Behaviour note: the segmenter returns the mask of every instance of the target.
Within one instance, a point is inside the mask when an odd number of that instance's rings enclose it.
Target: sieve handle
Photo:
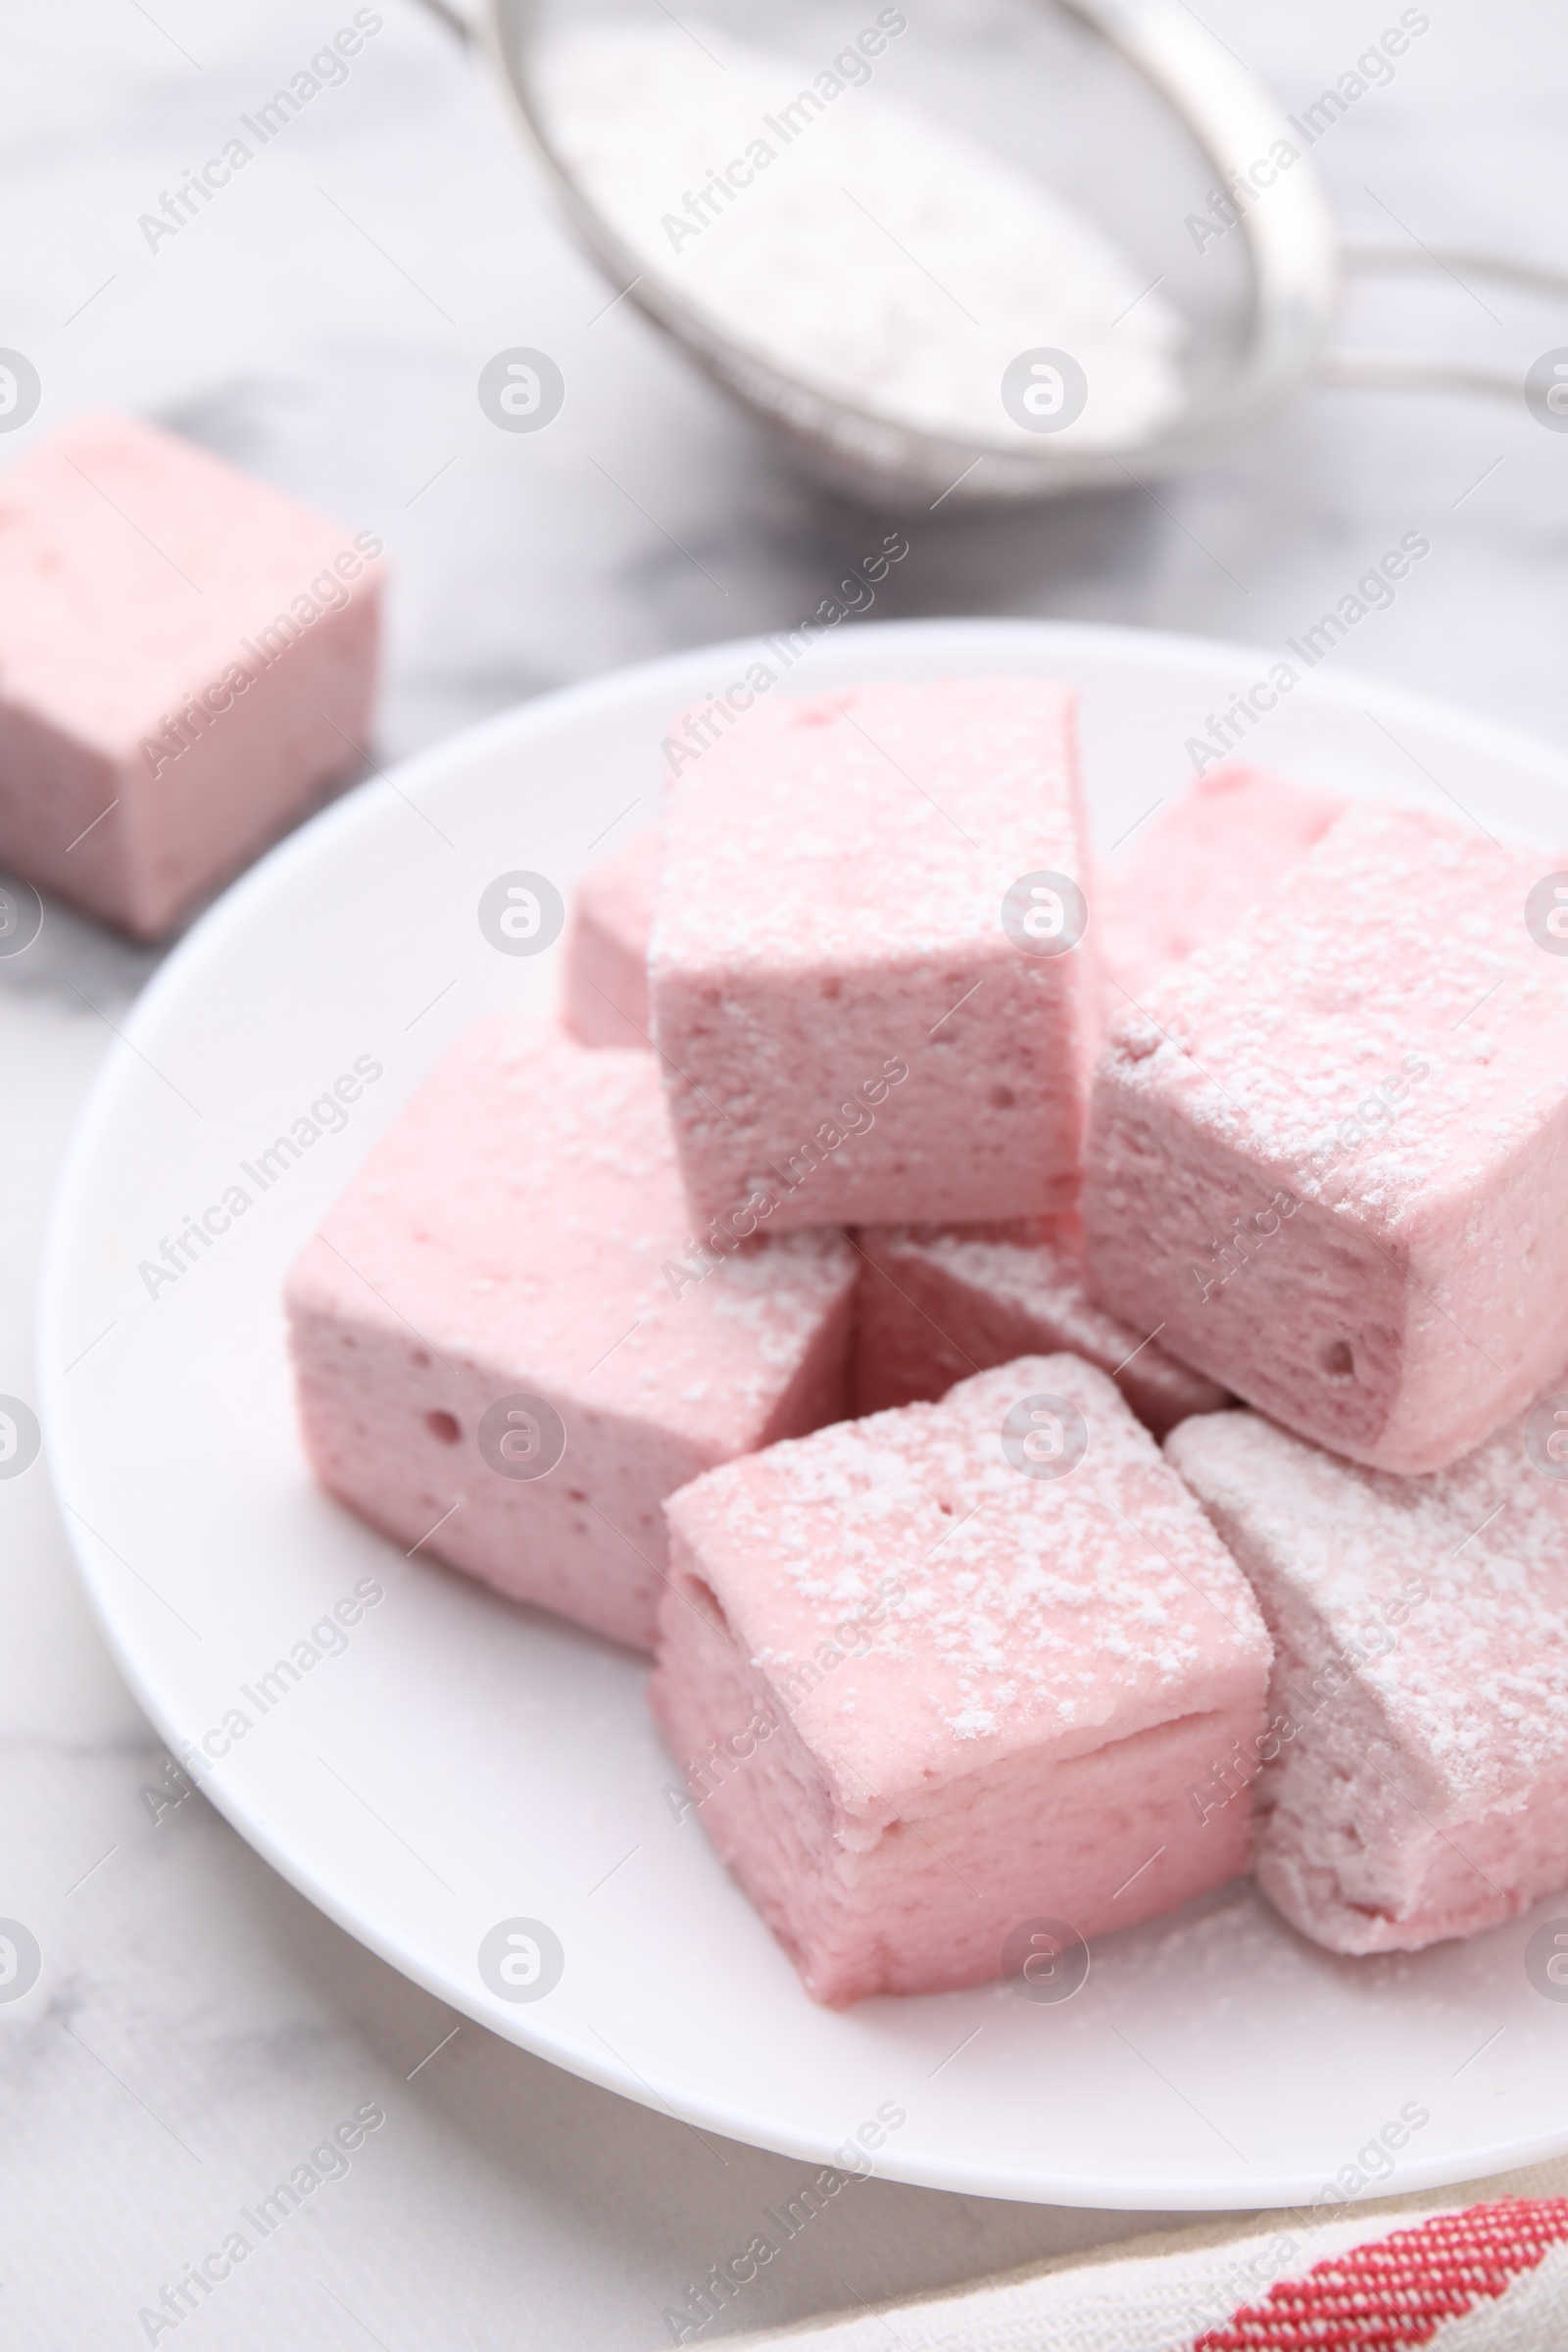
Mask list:
[[[1492,395],[1519,401],[1523,394],[1523,377],[1503,371],[1399,354],[1330,349],[1321,354],[1313,373],[1319,382],[1346,388],[1437,389]]]
[[[1508,283],[1529,291],[1568,299],[1568,274],[1534,263],[1453,249],[1408,248],[1348,241],[1342,246],[1342,257],[1348,272],[1392,274],[1439,272],[1452,278],[1463,287],[1467,274]]]
[[[1501,369],[1396,353],[1330,349],[1321,354],[1315,371],[1319,381],[1353,388],[1451,390],[1520,400],[1524,387],[1520,376]],[[1443,274],[1467,291],[1469,277],[1502,283],[1533,293],[1568,300],[1568,274],[1534,263],[1461,250],[1397,247],[1350,242],[1342,247],[1342,258],[1348,274]]]

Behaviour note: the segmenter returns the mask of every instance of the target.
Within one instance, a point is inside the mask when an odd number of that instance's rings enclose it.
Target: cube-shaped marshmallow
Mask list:
[[[1348,805],[1340,797],[1248,765],[1227,765],[1202,777],[1139,830],[1126,857],[1102,868],[1094,906],[1100,958],[1107,983],[1107,1012],[1113,1015],[1169,967],[1231,930],[1253,903],[1275,888],[1324,835]]]
[[[585,1045],[647,1050],[652,1043],[647,965],[659,866],[659,829],[651,826],[591,867],[576,885],[566,944],[562,1013],[566,1028]]]
[[[854,1237],[861,1258],[852,1396],[860,1415],[942,1396],[961,1378],[1025,1356],[1072,1352],[1110,1375],[1137,1417],[1157,1437],[1191,1414],[1215,1412],[1229,1401],[1224,1391],[1166,1352],[1149,1328],[1139,1332],[1099,1307],[1085,1292],[1075,1226],[1064,1219],[1052,1225],[982,1228],[906,1227],[863,1229]]]
[[[674,775],[665,801],[661,877],[651,953],[651,994],[684,1176],[700,1220],[769,1214],[774,1229],[824,1222],[972,1221],[1059,1212],[1076,1195],[1096,1003],[1088,949],[1071,692],[1021,678],[968,678],[925,685],[866,685],[814,701],[762,700]]]
[[[1259,1817],[1256,1877],[1282,1913],[1305,1935],[1341,1953],[1406,1950],[1497,1925],[1568,1882],[1568,1457],[1563,1459],[1568,1395],[1548,1397],[1447,1470],[1405,1479],[1340,1460],[1249,1412],[1191,1420],[1169,1436],[1165,1448],[1255,1590],[1277,1649],[1264,1739],[1230,1755],[1190,1794],[1195,1813],[1215,1827],[1231,1804],[1252,1800]]]
[[[1061,1354],[981,1373],[943,1400],[844,1423],[714,1471],[669,1499],[673,1590],[664,1597],[651,1697],[691,1805],[818,2001],[839,2006],[872,1993],[940,1990],[1018,1972],[1036,1984],[1090,1936],[1147,1918],[1247,1868],[1250,1831],[1240,1806],[1220,1824],[1199,1822],[1186,1791],[1240,1740],[1258,1738],[1271,1650],[1255,1601],[1200,1509],[1104,1374]],[[1029,1968],[1031,1934],[1056,1935]]]
[[[856,1259],[843,1235],[829,1230],[757,1242],[726,1256],[693,1247],[653,1055],[589,1050],[558,1032],[487,1021],[465,1034],[383,1140],[290,1272],[287,1296],[305,1444],[318,1478],[333,1494],[397,1541],[637,1647],[651,1648],[666,1548],[662,1497],[740,1452],[810,1430],[844,1410]]]
[[[0,479],[0,866],[142,937],[155,937],[301,812],[319,788],[356,765],[368,741],[379,640],[380,540],[330,521],[201,450],[137,421],[97,414],[77,418],[35,448]]]
[[[1097,1074],[1083,1205],[1088,1281],[1108,1310],[1152,1328],[1175,1353],[1289,1427],[1353,1458],[1404,1473],[1438,1468],[1468,1450],[1539,1392],[1568,1358],[1568,942],[1552,935],[1554,858],[1491,842],[1472,826],[1410,809],[1361,808],[1344,815],[1280,891],[1253,907],[1235,931],[1179,966],[1111,1025]]]

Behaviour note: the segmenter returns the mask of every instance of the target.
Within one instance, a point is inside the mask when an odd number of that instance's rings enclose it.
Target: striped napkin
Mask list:
[[[1332,2219],[1287,2213],[1190,2227],[980,2281],[932,2297],[750,2338],[750,2342],[809,2352],[1568,2352],[1568,2160],[1501,2179],[1362,2204]]]

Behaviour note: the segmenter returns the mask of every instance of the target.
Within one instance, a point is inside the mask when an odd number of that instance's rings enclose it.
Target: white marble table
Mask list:
[[[78,0],[69,9],[13,11],[3,32],[4,343],[26,351],[45,380],[41,416],[0,458],[87,403],[146,412],[386,538],[397,575],[381,746],[397,756],[522,696],[667,648],[792,621],[860,550],[866,522],[810,491],[620,305],[565,244],[477,71],[406,0],[378,0],[384,21],[342,86],[325,92],[194,220],[151,251],[137,220],[352,15],[351,7]],[[569,2079],[459,2022],[315,1914],[196,1797],[155,1822],[142,1795],[164,1761],[87,1615],[42,1468],[0,1486],[0,1914],[27,1921],[47,1954],[35,1993],[0,2009],[0,2333],[10,2352],[144,2344],[142,2311],[357,2104],[379,2101],[387,2121],[335,2181],[171,2332],[237,2352],[287,2344],[628,2348],[668,2341],[662,2312],[797,2180],[800,2166],[735,2146],[715,2154],[683,2127]],[[922,515],[879,613],[1027,612],[1167,626],[1280,645],[1412,528],[1431,537],[1432,557],[1336,657],[1552,736],[1568,734],[1568,442],[1503,406],[1321,391],[1200,479],[1004,521]],[[1549,0],[1433,0],[1431,30],[1315,149],[1348,225],[1368,236],[1560,256],[1568,249],[1568,55]],[[32,956],[0,967],[0,1392],[31,1394],[31,1295],[50,1188],[78,1102],[151,959],[60,913]],[[1137,2218],[999,2205],[874,2182],[857,2188],[727,2315],[736,2329],[952,2280],[1139,2227]],[[1399,8],[1204,0],[1207,19],[1298,108],[1341,74]],[[1568,336],[1568,319],[1444,279],[1399,305],[1401,327],[1516,365]],[[574,395],[547,436],[498,434],[473,398],[481,363],[519,342],[555,353]],[[1386,342],[1370,296],[1352,321]]]

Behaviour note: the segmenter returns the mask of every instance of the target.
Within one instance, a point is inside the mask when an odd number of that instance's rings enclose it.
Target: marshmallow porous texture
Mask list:
[[[733,1454],[809,1430],[844,1412],[856,1257],[832,1228],[711,1250],[693,1240],[667,1132],[657,1065],[648,1053],[587,1050],[555,1029],[489,1020],[465,1033],[370,1155],[293,1268],[286,1287],[302,1427],[311,1463],[324,1488],[397,1542],[638,1648],[652,1647],[666,1546],[662,1498]]]
[[[1211,1825],[1250,1793],[1259,1817],[1258,1884],[1295,1928],[1336,1952],[1411,1950],[1498,1925],[1568,1883],[1568,1395],[1544,1400],[1446,1470],[1406,1479],[1341,1460],[1247,1411],[1192,1419],[1171,1434],[1164,1448],[1254,1590],[1276,1645],[1264,1740],[1192,1790],[1194,1809]]]
[[[1168,1354],[1149,1329],[1138,1330],[1101,1309],[1085,1292],[1075,1223],[1065,1220],[978,1228],[862,1228],[854,1238],[861,1258],[853,1392],[857,1413],[865,1414],[913,1401],[936,1399],[966,1376],[1024,1356],[1071,1352],[1110,1375],[1133,1411],[1157,1438],[1188,1416],[1219,1410],[1228,1401],[1224,1390]]]
[[[1062,1922],[1078,1941],[1158,1913],[1246,1870],[1250,1843],[1246,1797],[1212,1822],[1199,1821],[1187,1791],[1239,1742],[1259,1738],[1271,1646],[1251,1592],[1199,1507],[1104,1374],[1068,1355],[1020,1360],[963,1383],[945,1398],[840,1424],[711,1472],[668,1499],[672,1554],[650,1699],[681,1775],[683,1824],[698,1818],[818,2000],[838,2007],[875,1993],[936,1991],[1014,1973],[1032,1922]]]
[[[1568,1359],[1568,960],[1532,910],[1558,858],[1490,841],[1474,828],[1418,809],[1363,807],[1349,810],[1228,936],[1196,953],[1112,1022],[1097,1067],[1082,1204],[1087,1281],[1107,1310],[1159,1331],[1167,1348],[1279,1422],[1352,1459],[1407,1474],[1440,1468],[1473,1447],[1540,1392]]]
[[[975,1222],[1066,1210],[1078,1190],[1089,1062],[1098,1019],[1092,945],[1080,926],[1084,854],[1070,690],[1020,678],[959,678],[923,685],[864,685],[815,700],[761,699],[673,774],[665,797],[661,872],[650,961],[655,1039],[662,1059],[683,1174],[696,1215],[724,1219],[755,1204],[776,1229],[829,1222]]]

